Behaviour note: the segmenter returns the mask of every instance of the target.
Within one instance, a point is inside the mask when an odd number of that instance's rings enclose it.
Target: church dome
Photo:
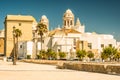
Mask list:
[[[64,17],[74,17],[74,16],[71,10],[69,9],[68,8],[64,14]]]
[[[42,19],[39,21],[44,23],[45,22],[49,22],[47,17],[44,15],[40,18]]]
[[[46,19],[48,18],[44,15],[40,18],[42,19]]]
[[[67,12],[65,13],[70,13],[71,15],[72,11],[69,9],[65,11]]]
[[[49,22],[48,18],[44,15],[43,15],[40,20],[40,23],[42,23],[46,25],[49,30]]]

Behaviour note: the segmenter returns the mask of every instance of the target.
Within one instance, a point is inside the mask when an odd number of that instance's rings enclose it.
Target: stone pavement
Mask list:
[[[98,73],[86,72],[82,71],[78,71],[63,69],[56,69],[56,66],[51,65],[35,64],[29,63],[17,62],[17,65],[11,65],[14,63],[10,62],[3,62],[1,59],[0,62],[0,80],[120,80],[120,76],[118,75],[111,75]]]

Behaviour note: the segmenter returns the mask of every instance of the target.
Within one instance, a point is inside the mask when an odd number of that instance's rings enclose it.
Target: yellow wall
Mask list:
[[[0,54],[3,54],[4,52],[4,38],[0,38]]]
[[[16,29],[20,29],[22,31],[22,35],[19,39],[19,41],[25,41],[32,40],[32,31],[33,21],[28,19],[29,20],[11,20],[13,19],[9,20],[11,19],[7,20],[6,18],[5,23],[5,53],[7,57],[10,56],[11,52],[12,54],[13,46],[13,35],[12,30],[13,32],[13,26],[17,27],[16,28]]]
[[[93,54],[94,52],[94,57],[97,58],[99,57],[98,50],[96,49],[90,49],[88,46],[88,42],[86,41],[82,41],[78,40],[76,46],[76,50],[82,50],[82,49],[88,52],[88,51],[92,51]],[[83,45],[83,46],[82,47],[82,45]]]

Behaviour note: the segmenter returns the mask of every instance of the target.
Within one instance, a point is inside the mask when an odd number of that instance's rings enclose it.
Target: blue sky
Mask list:
[[[0,29],[3,29],[4,27],[4,20],[7,14],[18,15],[32,15],[38,21],[39,21],[42,15],[46,15],[48,17],[50,24],[50,29],[53,29],[59,25],[62,26],[62,18],[64,13],[67,9],[71,9],[75,16],[75,20],[78,16],[82,24],[84,24],[86,28],[86,32],[93,32],[106,34],[110,34],[114,35],[117,40],[120,41],[120,0],[0,0]]]

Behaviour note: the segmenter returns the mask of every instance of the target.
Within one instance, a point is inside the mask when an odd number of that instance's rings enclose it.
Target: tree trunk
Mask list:
[[[15,39],[17,39],[16,46],[16,55],[15,53],[16,56],[16,60],[18,57],[18,37]]]
[[[14,42],[13,40],[13,50],[14,48],[13,57],[13,65],[16,65],[16,56],[15,58],[16,54],[15,56],[16,52],[16,44],[15,40],[16,42],[15,37],[13,34],[14,37],[13,38]]]

